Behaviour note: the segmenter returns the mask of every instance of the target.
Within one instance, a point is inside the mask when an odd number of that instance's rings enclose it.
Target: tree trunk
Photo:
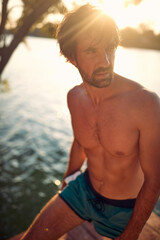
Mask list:
[[[0,77],[11,56],[16,48],[26,35],[28,34],[29,30],[34,23],[47,11],[50,7],[59,2],[59,0],[43,0],[29,15],[25,17],[22,25],[15,34],[14,37],[9,46],[2,49],[1,49],[2,51],[0,63]]]
[[[1,15],[2,19],[1,17],[0,31],[0,35],[3,33],[7,18],[7,5],[9,0],[3,0],[2,3],[2,17]]]

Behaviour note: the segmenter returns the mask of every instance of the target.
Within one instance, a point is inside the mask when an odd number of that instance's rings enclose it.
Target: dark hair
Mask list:
[[[99,9],[89,4],[86,4],[71,12],[67,13],[57,29],[57,39],[60,46],[60,52],[65,56],[67,60],[71,60],[75,55],[76,51],[76,45],[78,37],[83,33],[85,33],[94,32],[99,39],[103,39],[107,41],[107,39],[109,39],[113,37],[115,42],[115,47],[117,47],[119,43],[119,31],[117,26],[113,19],[109,16],[104,13]]]

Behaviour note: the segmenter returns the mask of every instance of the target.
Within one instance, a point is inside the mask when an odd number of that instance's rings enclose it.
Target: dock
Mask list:
[[[57,240],[103,240],[103,239],[100,235],[96,233],[92,224],[88,222],[84,222],[84,223],[77,227],[72,230],[68,233],[62,237]],[[158,217],[153,211],[149,219],[145,225],[138,239],[139,240],[160,240],[160,217]]]
[[[59,240],[103,240],[103,238],[95,231],[93,226],[92,223],[86,222],[83,223],[58,239]],[[158,216],[153,212],[152,213],[150,217],[144,227],[138,239],[139,240],[160,240],[160,217]],[[7,240],[19,240],[22,236],[24,234],[20,234],[10,239]]]

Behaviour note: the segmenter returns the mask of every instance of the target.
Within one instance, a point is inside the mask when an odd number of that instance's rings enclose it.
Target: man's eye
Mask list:
[[[85,51],[88,53],[96,53],[96,49],[94,48],[90,48]]]

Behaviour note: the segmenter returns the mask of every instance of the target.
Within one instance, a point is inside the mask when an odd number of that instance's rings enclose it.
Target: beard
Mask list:
[[[108,68],[102,68],[102,67],[97,69],[92,73],[91,77],[84,71],[79,67],[78,68],[79,71],[82,78],[84,82],[88,83],[88,84],[97,88],[104,88],[108,87],[111,83],[113,79],[114,72],[113,71],[113,67],[111,66]]]

